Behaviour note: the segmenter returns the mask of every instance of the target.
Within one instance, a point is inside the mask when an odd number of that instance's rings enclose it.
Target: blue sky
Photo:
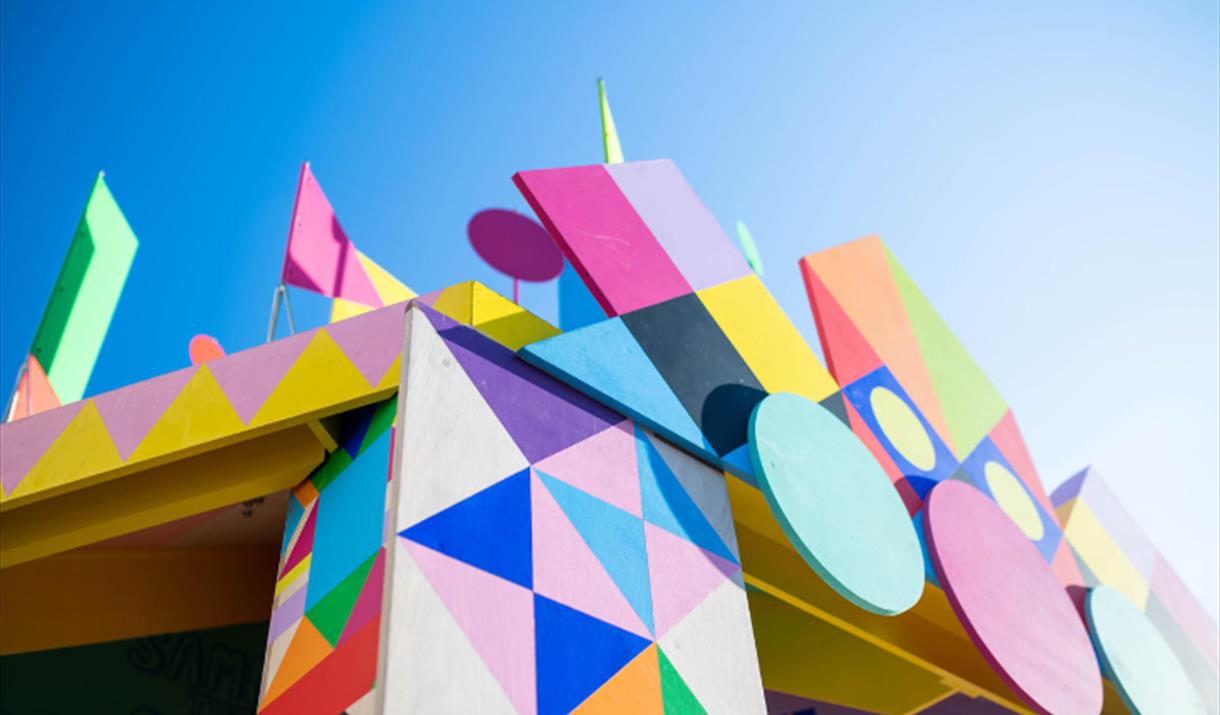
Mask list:
[[[300,162],[308,158],[355,243],[420,292],[475,277],[507,293],[509,282],[482,266],[465,241],[464,224],[472,212],[492,205],[527,209],[508,179],[515,170],[600,161],[595,78],[605,76],[626,156],[674,159],[723,225],[747,221],[768,264],[767,282],[799,328],[817,344],[796,261],[801,255],[867,234],[880,233],[1013,406],[1049,490],[1087,463],[1096,465],[1215,616],[1217,599],[1218,409],[1218,23],[1216,3],[828,3],[456,5],[380,3],[302,10],[290,3],[56,3],[3,1],[0,11],[0,378],[15,372],[30,341],[95,172],[101,168],[142,244],[91,385],[93,394],[186,365],[189,337],[209,332],[231,351],[261,342],[280,261]],[[554,285],[524,287],[523,303],[545,316],[555,316]],[[301,323],[321,322],[325,303],[298,292],[293,300]]]

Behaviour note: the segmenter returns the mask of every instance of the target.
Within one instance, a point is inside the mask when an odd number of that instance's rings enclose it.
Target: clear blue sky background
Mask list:
[[[515,170],[600,161],[595,77],[606,78],[627,158],[674,158],[723,225],[746,219],[768,263],[767,281],[800,330],[817,343],[796,263],[801,255],[870,233],[882,235],[1014,407],[1049,489],[1090,462],[1097,465],[1215,616],[1217,597],[1217,457],[1218,23],[1216,3],[915,3],[769,3],[487,4],[359,3],[359,9],[301,10],[293,3],[4,2],[0,4],[0,374],[6,388],[27,349],[96,170],[102,169],[142,244],[89,392],[96,393],[187,365],[187,341],[196,332],[215,334],[230,351],[260,343],[280,264],[300,161],[310,159],[353,241],[420,292],[474,277],[507,292],[508,282],[481,265],[464,240],[466,218],[487,205],[527,208],[509,181]],[[522,301],[545,316],[555,315],[554,286],[527,286]],[[294,302],[303,323],[321,322],[325,303],[298,292]]]

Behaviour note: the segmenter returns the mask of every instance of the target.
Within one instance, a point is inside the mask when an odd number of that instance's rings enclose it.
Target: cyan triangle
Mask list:
[[[632,515],[577,488],[539,471],[535,470],[556,501],[650,632],[654,629],[643,520]]]
[[[539,715],[565,714],[569,713],[647,647],[650,641],[535,593],[535,629],[537,708]]]
[[[529,472],[527,468],[400,532],[405,538],[532,590],[532,539]]]
[[[613,318],[526,346],[518,353],[523,359],[620,413],[639,420],[677,444],[714,462],[719,458],[691,417],[650,359],[620,318]]]
[[[643,514],[645,520],[736,564],[736,559],[659,453],[638,426],[635,435],[641,490]]]
[[[283,533],[281,549],[281,560],[287,551],[290,540],[304,514],[304,509],[295,496],[290,493],[287,500],[288,504],[285,526]]]

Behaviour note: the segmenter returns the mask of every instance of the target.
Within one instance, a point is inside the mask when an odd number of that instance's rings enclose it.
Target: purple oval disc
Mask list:
[[[524,215],[506,209],[486,209],[475,214],[468,223],[467,231],[470,242],[478,255],[493,268],[511,277],[530,282],[544,282],[557,277],[563,270],[564,260],[560,249],[541,225]]]

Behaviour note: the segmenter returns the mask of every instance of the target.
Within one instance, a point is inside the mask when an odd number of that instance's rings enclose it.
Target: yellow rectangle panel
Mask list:
[[[750,275],[696,292],[699,298],[759,381],[769,393],[784,392],[794,393],[818,402],[836,391],[838,387],[832,377],[756,275]]]
[[[1148,582],[1136,567],[1127,557],[1106,530],[1104,526],[1084,501],[1076,499],[1064,528],[1064,534],[1077,557],[1082,560],[1099,582],[1119,590],[1141,609],[1145,607],[1148,594]]]

